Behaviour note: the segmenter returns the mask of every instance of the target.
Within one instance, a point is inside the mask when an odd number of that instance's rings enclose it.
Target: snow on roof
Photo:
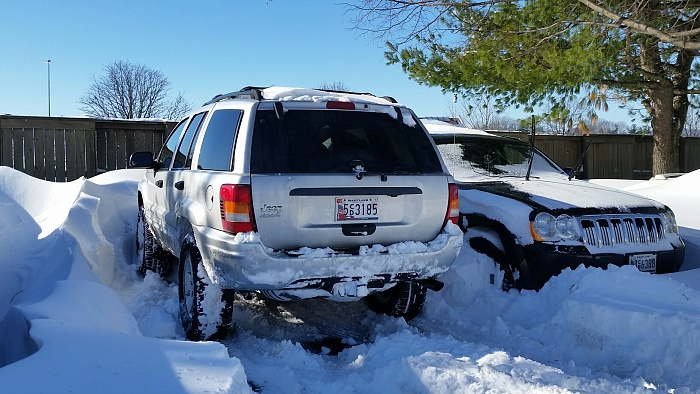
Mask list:
[[[336,92],[332,92],[314,89],[286,87],[270,87],[262,90],[264,99],[287,101],[311,101],[316,102],[339,101],[346,101],[350,102],[387,105],[399,105],[401,104],[391,103],[389,100],[369,94],[346,93]]]

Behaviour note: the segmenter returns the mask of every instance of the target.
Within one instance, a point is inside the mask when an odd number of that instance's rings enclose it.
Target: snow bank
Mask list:
[[[242,366],[237,359],[229,357],[224,346],[217,343],[193,343],[144,337],[136,319],[109,285],[137,282],[134,267],[128,267],[135,253],[133,245],[137,181],[143,174],[142,170],[125,170],[62,184],[40,181],[5,167],[0,167],[0,214],[4,217],[0,228],[5,236],[0,239],[0,249],[10,252],[0,259],[0,331],[0,387],[9,392],[90,392],[113,393],[136,392],[250,392]]]

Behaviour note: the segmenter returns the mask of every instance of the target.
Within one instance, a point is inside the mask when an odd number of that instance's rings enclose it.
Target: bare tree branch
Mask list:
[[[142,65],[133,64],[127,61],[117,61],[105,66],[105,75],[99,78],[93,77],[93,82],[86,93],[78,102],[82,105],[81,110],[93,116],[130,119],[147,118],[155,118],[178,119],[192,107],[186,101],[180,92],[173,102],[166,100],[170,90],[170,83],[160,71],[154,70]]]

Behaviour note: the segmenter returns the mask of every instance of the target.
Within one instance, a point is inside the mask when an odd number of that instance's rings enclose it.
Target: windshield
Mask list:
[[[528,144],[514,139],[485,136],[447,136],[443,137],[435,137],[438,148],[447,167],[456,180],[474,180],[474,178],[493,177],[525,177],[528,170],[530,149]],[[535,149],[531,172],[531,177],[540,177],[565,176],[563,171],[552,161],[539,151]]]

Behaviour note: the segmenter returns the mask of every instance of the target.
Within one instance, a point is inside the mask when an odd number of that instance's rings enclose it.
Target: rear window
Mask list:
[[[429,138],[419,125],[409,126],[388,114],[347,111],[315,110],[290,110],[286,112],[283,120],[278,120],[273,110],[259,110],[256,115],[252,151],[251,171],[255,173],[317,173],[350,172],[359,164],[368,172],[391,173],[429,173],[442,172],[440,162]]]

